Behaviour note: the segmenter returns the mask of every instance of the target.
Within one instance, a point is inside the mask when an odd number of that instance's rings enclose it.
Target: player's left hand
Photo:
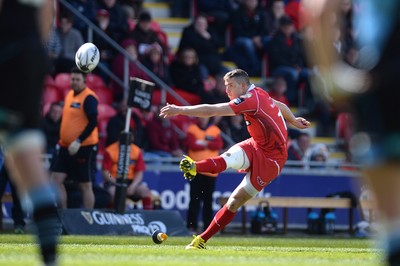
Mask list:
[[[80,141],[78,140],[76,140],[72,142],[68,147],[68,151],[71,156],[75,155],[79,150],[81,145]]]
[[[167,102],[167,105],[161,108],[159,116],[165,118],[177,115],[179,114],[179,107],[173,104],[168,104]]]
[[[300,129],[304,129],[310,127],[311,123],[304,118],[302,117],[297,117],[293,123],[292,124],[296,127]]]

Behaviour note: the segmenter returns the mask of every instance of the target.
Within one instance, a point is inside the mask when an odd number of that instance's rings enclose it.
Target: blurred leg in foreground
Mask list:
[[[56,265],[56,253],[58,238],[61,231],[60,223],[57,211],[57,196],[54,189],[50,186],[48,177],[41,158],[46,141],[38,129],[40,116],[40,105],[43,80],[49,69],[48,60],[43,49],[43,42],[47,37],[53,17],[53,0],[36,1],[28,0],[22,1],[4,0],[0,2],[0,78],[2,85],[0,92],[0,138],[4,148],[5,164],[18,190],[23,208],[28,212],[32,212],[37,231],[36,233],[42,259],[44,265]]]
[[[351,111],[355,118],[357,131],[350,140],[350,149],[354,162],[359,162],[363,167],[363,175],[370,184],[374,192],[381,221],[385,232],[384,243],[386,263],[390,265],[400,265],[400,203],[400,154],[400,113],[396,108],[400,95],[400,91],[397,87],[400,80],[400,76],[398,70],[400,62],[400,25],[399,20],[400,2],[392,0],[382,2],[378,0],[353,1],[354,10],[352,22],[353,32],[357,32],[352,49],[356,49],[358,58],[350,63],[341,60],[333,45],[333,32],[343,21],[339,15],[340,1],[303,0],[306,11],[306,22],[310,23],[313,34],[307,45],[309,59],[316,67],[320,76],[320,82],[314,82],[314,91],[323,96],[337,107]],[[374,25],[373,32],[369,25]]]

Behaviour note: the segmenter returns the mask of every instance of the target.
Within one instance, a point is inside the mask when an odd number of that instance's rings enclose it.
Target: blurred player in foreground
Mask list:
[[[57,212],[57,197],[54,189],[49,184],[49,179],[42,163],[41,156],[45,146],[45,139],[38,129],[40,119],[40,104],[43,80],[49,66],[43,46],[43,42],[47,37],[53,18],[53,0],[48,0],[0,0],[0,79],[2,83],[0,91],[0,136],[6,150],[5,163],[19,192],[22,206],[27,211],[33,213],[33,219],[37,228],[37,240],[39,244],[43,265],[56,265],[56,252],[58,239],[61,232],[61,226]]]
[[[165,118],[177,115],[182,115],[202,117],[223,116],[234,116],[243,113],[251,138],[234,145],[226,152],[219,156],[195,162],[189,157],[185,156],[180,163],[180,168],[184,173],[185,178],[191,180],[199,173],[219,173],[230,168],[247,172],[242,181],[230,196],[227,204],[218,211],[208,228],[201,234],[194,237],[193,241],[185,249],[205,249],[207,241],[214,235],[232,221],[238,210],[245,202],[252,198],[279,175],[287,159],[287,129],[285,120],[294,126],[301,129],[309,127],[310,123],[305,119],[301,117],[296,118],[286,105],[273,99],[262,89],[250,83],[248,74],[239,68],[227,73],[224,77],[226,92],[231,102],[216,104],[205,104],[190,106],[167,105],[161,109],[160,116]]]
[[[400,265],[400,133],[400,111],[396,108],[399,104],[400,92],[398,87],[400,80],[400,2],[396,0],[354,0],[353,4],[356,8],[352,20],[359,57],[356,65],[351,66],[340,60],[332,44],[334,34],[335,24],[341,24],[340,17],[336,16],[340,1],[322,0],[304,0],[303,4],[306,11],[306,19],[310,24],[314,40],[308,44],[309,59],[318,66],[324,86],[320,86],[317,90],[324,89],[335,104],[347,107],[352,110],[356,120],[357,131],[350,141],[350,150],[354,158],[364,166],[363,174],[370,183],[375,195],[386,234],[384,241],[387,265]]]

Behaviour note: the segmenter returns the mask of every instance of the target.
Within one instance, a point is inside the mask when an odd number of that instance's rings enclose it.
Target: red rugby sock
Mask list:
[[[152,210],[153,208],[152,199],[149,195],[148,197],[143,197],[142,200],[143,209],[146,210]]]
[[[227,166],[225,160],[220,156],[216,156],[218,157],[214,157],[196,162],[196,172],[200,172],[200,173],[204,172],[209,173],[219,173],[225,170]]]
[[[200,235],[204,240],[206,242],[214,235],[219,231],[221,230],[228,224],[232,221],[235,216],[237,212],[232,212],[227,209],[226,205],[224,205],[216,214],[213,219],[208,228]]]

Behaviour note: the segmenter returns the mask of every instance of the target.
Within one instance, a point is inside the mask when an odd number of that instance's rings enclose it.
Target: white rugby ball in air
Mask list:
[[[86,73],[90,72],[94,70],[98,64],[100,60],[100,53],[97,47],[92,43],[84,43],[77,51],[75,57],[75,62],[77,66],[82,72]]]

